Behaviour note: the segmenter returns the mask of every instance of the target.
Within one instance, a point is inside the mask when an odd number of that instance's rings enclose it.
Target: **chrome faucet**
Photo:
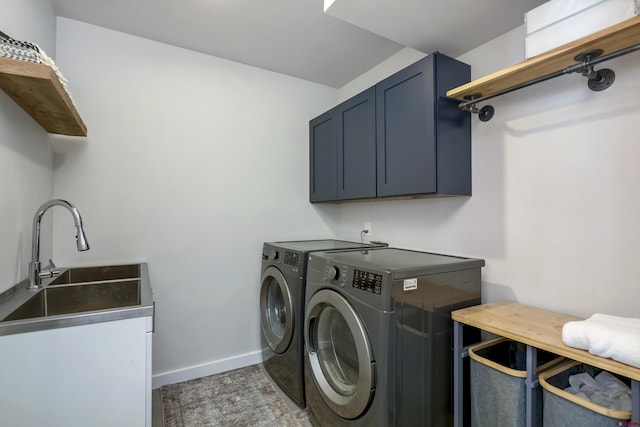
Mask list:
[[[83,228],[81,215],[76,207],[67,201],[59,199],[54,199],[43,204],[35,213],[33,221],[32,246],[32,259],[29,265],[29,276],[27,289],[33,290],[41,288],[40,265],[39,259],[40,245],[40,225],[42,217],[47,210],[53,206],[62,206],[69,210],[73,217],[77,231],[76,239],[78,251],[87,251],[89,247]]]

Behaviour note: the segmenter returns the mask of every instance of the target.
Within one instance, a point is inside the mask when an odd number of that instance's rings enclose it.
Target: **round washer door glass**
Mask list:
[[[325,402],[335,413],[344,418],[351,419],[358,417],[366,410],[372,397],[374,378],[370,345],[360,318],[346,299],[336,292],[329,290],[321,290],[310,299],[305,324],[305,335],[309,360],[314,381],[319,392]]]
[[[281,272],[275,267],[268,267],[262,276],[261,285],[260,303],[261,307],[261,324],[263,333],[270,348],[277,353],[284,353],[289,346],[293,336],[294,321],[293,317],[294,313],[292,305],[290,293],[285,279]]]

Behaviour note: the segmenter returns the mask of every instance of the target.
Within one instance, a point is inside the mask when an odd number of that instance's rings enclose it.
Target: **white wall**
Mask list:
[[[367,221],[372,223],[373,238],[401,247],[483,258],[487,264],[483,271],[483,297],[486,302],[504,299],[583,316],[598,312],[637,317],[640,292],[637,265],[640,258],[640,204],[637,187],[640,177],[640,146],[637,129],[640,118],[640,85],[637,55],[632,54],[595,67],[610,67],[617,73],[614,85],[604,92],[591,92],[586,85],[586,79],[577,74],[562,77],[491,100],[497,112],[493,120],[484,124],[472,118],[473,180],[473,197],[342,204],[335,218],[337,236],[352,239]],[[524,60],[524,32],[520,27],[458,58],[471,65],[474,79]],[[418,53],[405,50],[340,90],[340,98],[345,99],[414,61]]]
[[[362,75],[348,83],[339,89],[339,101],[342,102],[365,90],[395,73],[410,65],[426,56],[426,54],[414,49],[406,47],[390,57],[375,67],[362,74]]]
[[[91,251],[78,253],[68,242],[75,230],[72,221],[56,220],[54,230],[54,252],[61,265],[84,265],[138,261],[148,261],[156,308],[153,369],[158,385],[166,381],[184,379],[195,372],[174,372],[204,364],[198,372],[209,373],[259,359],[260,339],[258,301],[262,242],[276,240],[333,237],[331,207],[316,208],[308,203],[308,120],[337,103],[337,90],[286,76],[59,17],[58,22],[58,65],[64,70],[80,112],[88,128],[88,138],[56,138],[55,195],[68,197],[81,211]]]
[[[31,256],[32,219],[38,207],[52,197],[53,183],[51,142],[47,133],[9,97],[0,90],[0,293],[27,277],[27,266]],[[49,1],[35,0],[3,0],[0,16],[0,30],[16,39],[35,42],[51,56],[55,57],[55,16]],[[46,261],[51,254],[51,232],[52,212],[43,217],[41,256]]]
[[[492,100],[498,112],[492,121],[484,124],[473,118],[473,197],[321,205],[308,203],[308,120],[424,55],[407,49],[339,90],[65,19],[58,19],[57,61],[71,82],[72,91],[90,133],[86,139],[56,137],[55,182],[54,195],[74,201],[82,212],[92,250],[79,254],[69,242],[74,230],[70,220],[56,218],[53,249],[60,264],[81,265],[148,260],[157,308],[154,360],[155,385],[200,373],[206,374],[258,360],[259,340],[258,295],[261,242],[272,240],[336,237],[357,240],[365,220],[373,224],[373,238],[400,247],[484,258],[483,289],[485,301],[507,299],[579,315],[603,312],[635,317],[640,294],[635,266],[640,244],[640,204],[635,196],[640,174],[636,124],[640,118],[638,64],[632,54],[608,63],[617,73],[616,83],[604,93],[591,93],[580,75],[567,76]],[[523,33],[521,27],[463,56],[477,78],[523,59]]]

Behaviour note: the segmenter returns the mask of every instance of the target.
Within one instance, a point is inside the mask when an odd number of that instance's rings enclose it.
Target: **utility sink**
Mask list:
[[[85,312],[89,311],[111,309],[132,306],[140,304],[140,280],[104,282],[48,287],[43,289],[9,315],[2,321],[7,321],[47,316]]]
[[[88,267],[70,268],[66,270],[47,285],[53,286],[92,282],[98,282],[118,280],[140,278],[140,264],[131,264],[129,265],[101,266],[102,267]]]
[[[4,316],[0,313],[0,325],[33,320],[38,323],[49,320],[62,324],[94,322],[93,318],[101,318],[107,320],[143,315],[153,308],[146,264],[128,264],[107,266],[70,268],[62,270],[56,278],[43,280],[43,288],[35,292],[23,289],[16,291],[21,295],[9,310],[0,310],[9,313]]]
[[[41,425],[70,426],[100,425],[119,426],[151,426],[151,369],[153,336],[155,325],[155,308],[147,263],[132,264],[126,261],[110,266],[60,268],[54,277],[42,278],[40,288],[30,289],[28,277],[0,294],[0,380],[4,386],[0,392],[0,425],[23,426]],[[30,402],[38,402],[36,407]]]

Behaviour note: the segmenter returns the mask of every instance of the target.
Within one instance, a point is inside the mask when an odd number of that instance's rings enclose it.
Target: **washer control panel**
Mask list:
[[[382,291],[382,286],[383,276],[379,274],[357,269],[352,269],[352,279],[350,276],[350,268],[345,265],[337,265],[328,263],[325,268],[323,275],[323,280],[326,282],[331,282],[343,287],[345,287],[349,278],[351,278],[351,287],[370,293],[381,295]]]
[[[353,278],[352,287],[368,292],[376,294],[381,294],[382,290],[382,275],[374,273],[356,269],[354,271]]]
[[[336,280],[340,278],[340,270],[338,267],[334,266],[329,266],[327,270],[326,277],[329,280]]]
[[[328,263],[325,268],[323,276],[323,280],[326,282],[334,282],[338,284],[342,287],[345,286],[348,273],[348,269],[347,266],[339,266],[332,264]]]

